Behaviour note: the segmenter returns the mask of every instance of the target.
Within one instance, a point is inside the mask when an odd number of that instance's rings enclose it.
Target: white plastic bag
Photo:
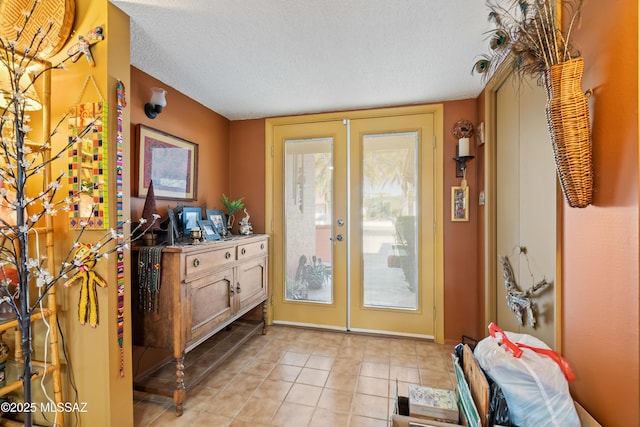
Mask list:
[[[542,341],[529,335],[503,331],[493,324],[488,325],[492,335],[478,342],[473,352],[480,365],[494,380],[501,388],[507,402],[512,422],[521,427],[555,426],[560,427],[580,427],[580,422],[568,386],[567,378],[573,375],[567,362],[553,351]]]

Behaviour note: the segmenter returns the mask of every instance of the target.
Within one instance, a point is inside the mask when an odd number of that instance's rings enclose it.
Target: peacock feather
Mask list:
[[[520,75],[528,75],[538,78],[553,65],[558,64],[579,56],[579,52],[573,49],[570,42],[571,31],[579,18],[583,0],[569,0],[564,2],[571,18],[567,32],[563,33],[559,27],[555,6],[556,0],[487,0],[488,19],[496,27],[488,33],[489,52],[475,62],[472,73],[482,74],[484,79],[489,79],[504,62]]]

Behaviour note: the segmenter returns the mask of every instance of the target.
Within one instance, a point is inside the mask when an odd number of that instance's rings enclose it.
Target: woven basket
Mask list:
[[[28,22],[16,47],[19,51],[24,52],[30,45],[33,38],[40,28],[48,29],[51,21],[52,26],[37,52],[42,59],[47,59],[60,51],[67,41],[72,31],[75,17],[75,0],[40,0]],[[21,26],[25,21],[24,10],[30,10],[33,4],[33,0],[0,0],[0,35],[6,40],[15,40],[17,36],[16,28]]]
[[[571,207],[583,208],[592,203],[593,176],[589,113],[586,97],[582,89],[582,77],[584,66],[584,58],[578,58],[551,67],[543,75],[543,80],[547,94],[546,116],[554,153],[557,171],[564,196]]]

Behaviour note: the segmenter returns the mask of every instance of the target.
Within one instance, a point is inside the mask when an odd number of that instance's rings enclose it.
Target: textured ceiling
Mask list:
[[[231,120],[463,99],[476,97],[482,89],[481,77],[469,74],[478,55],[487,51],[486,33],[489,28],[484,1],[474,0],[110,0],[131,17],[131,64]]]

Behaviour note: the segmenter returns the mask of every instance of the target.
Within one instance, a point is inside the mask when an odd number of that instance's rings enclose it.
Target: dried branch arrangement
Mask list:
[[[472,72],[481,73],[486,82],[504,64],[520,78],[531,77],[543,85],[547,94],[546,116],[558,174],[562,189],[569,206],[583,208],[592,203],[593,175],[589,112],[586,96],[581,87],[584,64],[584,60],[571,44],[571,35],[579,21],[583,0],[568,0],[560,2],[556,0],[488,0],[489,18],[497,27],[490,32],[490,53],[484,55],[475,64]],[[562,3],[569,19],[563,33],[556,7]]]
[[[580,56],[571,43],[571,34],[579,18],[583,0],[573,0],[563,3],[570,19],[566,32],[562,32],[559,26],[558,14],[555,7],[556,0],[509,0],[507,5],[499,0],[490,0],[486,3],[489,10],[489,19],[497,27],[490,32],[490,53],[484,55],[475,64],[473,71],[484,75],[487,79],[494,73],[503,61],[507,61],[520,76],[526,75],[539,79],[544,71],[549,69],[554,65],[560,64]]]

